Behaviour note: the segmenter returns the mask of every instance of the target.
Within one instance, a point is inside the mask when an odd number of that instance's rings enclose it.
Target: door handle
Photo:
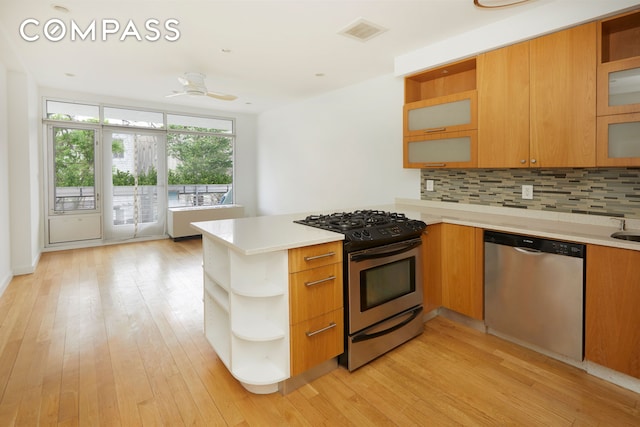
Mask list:
[[[316,285],[336,279],[336,276],[334,275],[328,276],[330,277],[325,278],[310,282],[305,282],[305,286],[310,287]]]
[[[529,255],[538,255],[542,254],[542,251],[536,249],[521,247],[514,247],[514,250],[519,251],[517,252],[523,253]]]
[[[338,325],[334,322],[331,322],[328,326],[312,332],[310,331],[305,332],[305,333],[307,337],[311,337],[313,336],[329,330],[337,326]]]

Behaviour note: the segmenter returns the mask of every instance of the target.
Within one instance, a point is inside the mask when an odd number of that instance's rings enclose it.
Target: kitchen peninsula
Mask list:
[[[325,245],[336,245],[340,254],[344,235],[293,223],[305,214],[294,214],[202,222],[191,224],[203,234],[205,315],[205,332],[208,340],[231,373],[249,390],[256,393],[269,393],[277,391],[287,380],[301,373],[292,369],[293,352],[289,278],[291,273],[289,252],[297,248],[315,248],[327,252]],[[634,256],[640,256],[640,243],[618,240],[609,236],[617,229],[618,222],[606,217],[590,215],[564,214],[508,208],[466,205],[405,199],[398,199],[395,204],[373,208],[404,213],[409,218],[420,219],[428,224],[426,238],[433,238],[438,225],[448,224],[480,230],[487,229],[585,243],[596,248],[623,250]],[[640,391],[640,380],[635,372],[620,374],[621,369],[614,365],[606,367],[607,358],[599,359],[595,356],[601,349],[589,353],[590,333],[589,307],[587,307],[585,360],[574,364],[590,373],[636,391]],[[337,365],[332,361],[342,349],[333,349],[334,353],[328,353],[329,370]],[[627,228],[640,230],[640,220],[628,219]],[[433,311],[443,304],[438,300],[433,307],[425,304],[425,311]],[[634,353],[629,356],[632,364],[638,356]],[[342,335],[332,337],[341,343]],[[599,338],[593,335],[591,342],[598,342]],[[329,263],[343,262],[336,258]],[[432,251],[425,258],[436,255]],[[340,306],[334,312],[342,313]]]
[[[312,267],[341,262],[337,269],[341,279],[342,244],[343,235],[293,223],[300,215],[288,216],[269,216],[200,222],[191,224],[203,234],[204,278],[204,326],[207,339],[231,373],[247,390],[261,394],[278,391],[294,370],[290,349],[295,338],[291,333],[295,329],[290,321],[290,300],[289,283],[290,265],[289,250],[308,247],[310,256],[319,256],[329,252],[334,254],[314,261]],[[333,358],[342,352],[342,335],[340,326],[329,332],[336,350],[327,353],[326,371],[338,365]],[[341,310],[335,321],[342,325]],[[341,280],[337,284],[341,296]]]

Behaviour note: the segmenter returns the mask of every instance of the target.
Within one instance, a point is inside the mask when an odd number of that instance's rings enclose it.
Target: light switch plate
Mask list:
[[[532,200],[533,198],[533,185],[522,185],[522,199],[528,200]]]
[[[430,191],[430,192],[434,191],[434,180],[428,180],[430,179],[426,180],[426,191]]]

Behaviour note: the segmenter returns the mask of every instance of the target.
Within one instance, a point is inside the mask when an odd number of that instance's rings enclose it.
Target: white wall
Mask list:
[[[12,277],[11,262],[11,235],[10,231],[9,196],[9,175],[8,123],[7,86],[7,70],[1,61],[0,64],[0,295],[9,283]]]
[[[291,105],[262,113],[258,119],[258,146],[257,187],[259,214],[263,215],[284,213],[340,210],[394,202],[396,197],[420,199],[419,170],[407,170],[402,167],[402,126],[403,78],[386,75]]]
[[[7,75],[8,125],[9,191],[10,225],[11,231],[11,266],[14,274],[25,274],[34,272],[40,255],[42,236],[40,193],[41,183],[38,115],[38,99],[36,85],[27,74],[17,71],[8,71]]]

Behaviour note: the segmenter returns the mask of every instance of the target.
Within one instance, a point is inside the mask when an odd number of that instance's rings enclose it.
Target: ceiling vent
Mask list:
[[[339,32],[339,34],[364,42],[365,42],[373,38],[386,31],[387,29],[379,25],[361,18],[359,18]]]

